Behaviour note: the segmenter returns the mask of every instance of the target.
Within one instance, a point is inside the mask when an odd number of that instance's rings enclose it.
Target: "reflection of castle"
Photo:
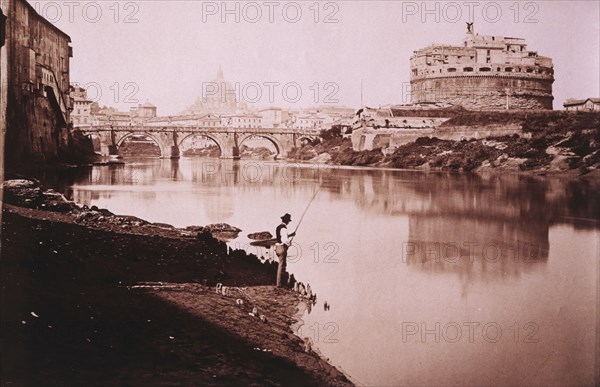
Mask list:
[[[408,265],[427,271],[445,273],[451,272],[466,276],[470,279],[511,276],[519,276],[521,272],[535,268],[537,263],[546,262],[548,257],[549,243],[548,236],[549,224],[543,221],[526,223],[520,222],[519,218],[511,219],[498,219],[488,218],[482,212],[481,215],[469,214],[465,216],[421,215],[409,215],[409,242],[404,246],[403,257]]]
[[[465,281],[499,279],[507,277],[516,277],[528,271],[539,269],[548,260],[549,248],[549,227],[564,221],[581,228],[582,223],[576,220],[584,214],[598,213],[597,205],[590,198],[595,187],[581,188],[575,184],[554,186],[554,180],[543,181],[515,176],[498,176],[488,180],[475,176],[433,176],[417,172],[366,171],[360,175],[353,175],[351,171],[340,170],[328,178],[326,187],[331,192],[346,197],[352,197],[359,207],[391,215],[409,215],[409,239],[398,244],[398,255],[402,254],[403,262],[412,268],[427,272],[456,275]],[[588,226],[595,224],[592,220],[587,222]]]
[[[552,59],[527,50],[527,45],[524,39],[499,36],[481,36],[474,33],[472,23],[468,23],[468,32],[463,46],[433,45],[416,51],[410,59],[412,98],[412,103],[443,102],[471,109],[493,110],[498,109],[552,109],[552,85],[554,81],[554,75]]]

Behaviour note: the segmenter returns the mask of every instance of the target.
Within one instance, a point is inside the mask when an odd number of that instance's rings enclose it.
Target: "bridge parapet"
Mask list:
[[[291,128],[245,128],[223,127],[208,127],[189,125],[156,126],[150,125],[92,125],[81,129],[81,131],[86,132],[119,131],[140,132],[188,132],[227,133],[250,134],[254,133],[259,134],[290,134],[315,136],[320,134],[321,130],[319,129]]]
[[[253,136],[263,137],[272,142],[277,150],[279,158],[285,158],[288,152],[297,145],[298,140],[307,137],[315,137],[320,134],[320,130],[316,129],[290,128],[245,128],[223,127],[207,127],[180,125],[156,126],[138,124],[134,125],[98,125],[81,128],[83,133],[97,135],[100,139],[102,153],[113,155],[117,155],[119,146],[129,137],[136,134],[150,136],[161,149],[161,157],[179,158],[179,148],[184,140],[194,134],[203,135],[213,140],[219,146],[222,158],[239,158],[239,148],[244,141]]]

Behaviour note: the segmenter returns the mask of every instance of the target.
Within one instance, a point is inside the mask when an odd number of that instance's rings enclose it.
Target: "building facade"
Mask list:
[[[132,117],[136,120],[141,121],[147,120],[153,118],[157,116],[157,107],[149,102],[143,103],[145,104],[140,104],[136,107],[130,108],[130,112]]]
[[[9,163],[25,160],[39,159],[46,160],[60,157],[69,147],[70,135],[69,128],[71,106],[69,76],[69,63],[72,52],[70,37],[36,12],[34,8],[25,0],[0,0],[0,12],[6,16],[4,30],[5,40],[0,52],[0,69],[2,81],[0,101],[2,124],[2,131],[5,135],[5,161]]]
[[[474,110],[529,109],[552,109],[553,103],[552,87],[554,80],[553,62],[551,58],[538,55],[536,51],[528,51],[525,39],[499,36],[481,36],[474,33],[472,22],[468,24],[467,36],[462,46],[433,45],[416,51],[410,59],[411,72],[410,77],[412,103],[447,103]]]
[[[72,124],[74,128],[79,128],[88,127],[92,125],[92,120],[91,107],[92,101],[88,100],[87,93],[85,89],[79,86],[71,86],[70,92],[70,96],[72,105],[72,110],[70,116]]]
[[[580,100],[570,99],[566,101],[563,105],[566,111],[600,111],[600,98],[587,98],[589,99]]]

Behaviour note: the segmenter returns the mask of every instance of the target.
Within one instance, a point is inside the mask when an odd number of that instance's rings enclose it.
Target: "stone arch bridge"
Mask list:
[[[119,148],[127,138],[136,135],[143,135],[149,137],[159,146],[162,158],[180,158],[180,147],[185,140],[193,136],[204,136],[214,141],[220,149],[221,158],[239,158],[239,149],[245,140],[251,137],[259,137],[267,139],[275,146],[277,153],[276,158],[286,158],[289,151],[293,148],[300,145],[305,139],[313,139],[320,134],[318,129],[276,128],[247,128],[213,127],[165,126],[127,125],[129,126],[94,126],[79,128],[86,135],[99,137],[101,146],[101,154],[106,155],[118,155]]]

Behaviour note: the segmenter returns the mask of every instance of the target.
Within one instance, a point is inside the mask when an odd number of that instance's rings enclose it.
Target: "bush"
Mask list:
[[[337,125],[334,125],[331,129],[327,130],[322,130],[320,134],[320,137],[325,141],[326,141],[338,138],[342,138],[341,130],[341,126]]]

